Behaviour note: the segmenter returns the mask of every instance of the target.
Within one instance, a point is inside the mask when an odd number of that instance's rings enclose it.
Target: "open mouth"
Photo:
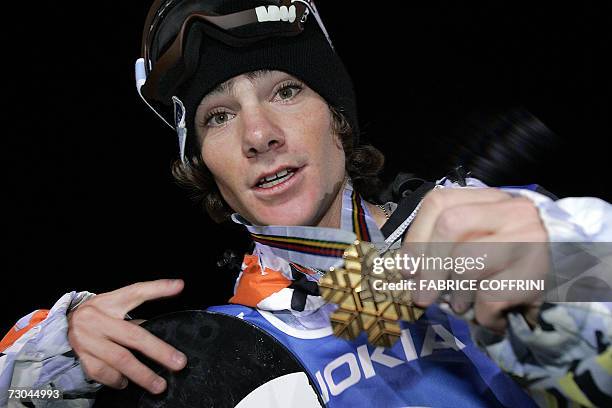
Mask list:
[[[271,188],[288,180],[293,177],[297,169],[291,168],[287,168],[267,177],[263,178],[255,185],[259,188]]]

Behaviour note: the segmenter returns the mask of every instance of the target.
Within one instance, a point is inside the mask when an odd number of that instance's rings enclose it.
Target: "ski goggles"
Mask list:
[[[246,46],[265,39],[273,37],[299,35],[304,29],[304,25],[309,15],[313,15],[327,38],[329,43],[333,47],[312,0],[274,0],[259,2],[259,6],[225,15],[220,15],[211,10],[211,0],[192,1],[188,0],[156,0],[150,10],[146,20],[142,43],[142,57],[136,63],[136,77],[138,90],[143,98],[168,103],[172,89],[160,92],[160,82],[169,71],[184,59],[189,31],[196,25],[208,36],[234,47]],[[175,82],[171,85],[175,90],[181,83]]]
[[[246,46],[268,38],[294,36],[303,32],[307,18],[312,14],[332,49],[333,45],[320,17],[313,0],[251,0],[252,7],[226,14],[217,13],[219,5],[231,4],[232,0],[156,0],[150,8],[145,24],[142,41],[142,57],[135,62],[136,88],[141,99],[167,126],[177,133],[180,158],[186,164],[185,148],[187,135],[185,105],[175,94],[180,86],[189,80],[197,66],[193,66],[194,56],[200,48],[199,43],[210,37],[234,47]],[[185,71],[176,76],[176,67],[186,67]]]

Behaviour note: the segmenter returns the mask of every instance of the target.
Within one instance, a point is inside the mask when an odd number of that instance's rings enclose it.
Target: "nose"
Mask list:
[[[274,114],[266,111],[266,109],[260,106],[243,107],[242,114],[244,130],[243,137],[243,151],[247,158],[252,158],[264,154],[268,152],[276,150],[285,145],[285,138],[282,130],[278,124]]]

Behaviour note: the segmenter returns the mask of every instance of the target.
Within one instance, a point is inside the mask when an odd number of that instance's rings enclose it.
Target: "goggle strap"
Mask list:
[[[180,99],[175,96],[171,97],[174,103],[176,126],[172,126],[146,99],[141,92],[141,88],[146,81],[146,74],[143,68],[145,62],[143,58],[139,58],[135,64],[136,85],[138,94],[142,100],[170,129],[177,132],[180,158],[183,165],[187,165],[185,154],[185,150],[187,134],[186,123],[186,113],[184,105]]]
[[[333,44],[329,35],[326,29],[315,5],[314,1],[294,0],[292,1],[302,3],[310,10],[318,24],[320,28],[324,34],[331,48],[335,51]]]
[[[172,98],[174,106],[175,117],[176,125],[176,130],[178,138],[179,148],[180,157],[183,165],[187,165],[185,155],[185,148],[187,135],[186,122],[186,111],[184,105],[178,97],[174,96]]]
[[[138,93],[140,97],[147,106],[165,123],[168,127],[174,131],[175,127],[170,124],[150,103],[145,99],[141,92],[139,86],[138,91]]]

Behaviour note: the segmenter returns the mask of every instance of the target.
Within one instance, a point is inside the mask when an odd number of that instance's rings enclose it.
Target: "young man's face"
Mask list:
[[[281,71],[260,71],[234,77],[204,97],[196,112],[195,124],[202,146],[202,158],[212,173],[223,197],[232,209],[256,225],[316,225],[329,207],[341,188],[345,173],[345,156],[339,137],[333,133],[331,112],[325,100],[305,84],[294,77]],[[261,182],[263,177],[279,179]]]

